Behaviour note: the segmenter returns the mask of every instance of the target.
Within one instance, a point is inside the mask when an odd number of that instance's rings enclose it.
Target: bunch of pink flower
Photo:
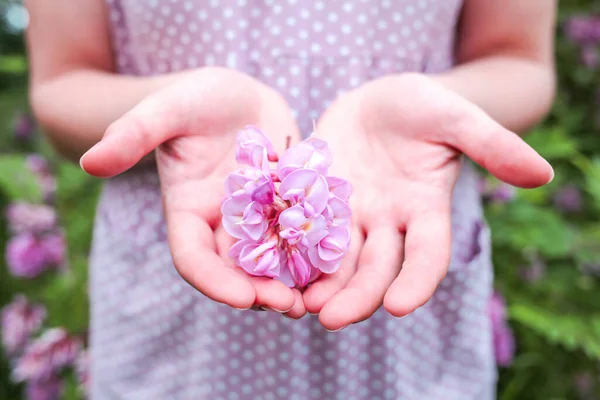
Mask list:
[[[46,271],[53,268],[61,268],[65,265],[66,249],[66,244],[63,230],[58,226],[56,213],[51,206],[40,204],[31,204],[20,202],[11,205],[5,210],[10,229],[14,235],[8,242],[6,248],[6,259],[9,271],[14,277],[29,278],[34,278]]]
[[[71,335],[63,328],[45,329],[39,337],[34,337],[35,333],[43,327],[46,316],[46,311],[43,305],[30,302],[24,295],[17,295],[10,303],[1,310],[1,329],[2,343],[4,351],[11,361],[13,381],[25,383],[25,398],[33,400],[57,400],[61,398],[64,385],[62,376],[66,369],[75,368],[80,381],[82,393],[86,393],[89,380],[87,369],[87,350],[83,350],[81,341],[78,336]]]
[[[40,329],[46,317],[46,311],[44,305],[31,303],[24,295],[17,295],[1,312],[1,323],[0,330],[2,338],[2,344],[5,351],[9,356],[17,356],[21,354],[30,340],[33,334]]]
[[[237,135],[236,161],[244,166],[228,176],[225,183],[226,197],[222,205],[223,226],[230,235],[239,240],[231,249],[229,253],[237,265],[253,276],[263,276],[277,279],[291,287],[304,287],[323,273],[332,273],[336,271],[349,247],[350,237],[349,227],[351,212],[348,201],[352,191],[351,185],[345,180],[327,175],[332,159],[327,143],[312,137],[288,149],[279,158],[270,140],[257,128],[247,127]],[[270,164],[277,162],[276,167]]]
[[[13,379],[17,382],[46,381],[51,379],[55,376],[62,370],[67,367],[73,366],[80,353],[81,347],[81,342],[76,337],[70,336],[66,330],[62,328],[53,328],[44,332],[41,337],[32,342],[25,350],[23,355],[17,362],[13,371]]]
[[[506,304],[503,297],[498,292],[494,292],[489,303],[489,313],[492,327],[495,356],[498,366],[503,367],[507,367],[511,365],[515,354],[515,340],[513,332],[507,320]]]

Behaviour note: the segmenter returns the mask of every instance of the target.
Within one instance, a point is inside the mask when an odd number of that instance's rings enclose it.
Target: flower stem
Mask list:
[[[289,149],[289,148],[291,144],[291,139],[292,139],[290,135],[289,134],[286,138],[286,150]]]

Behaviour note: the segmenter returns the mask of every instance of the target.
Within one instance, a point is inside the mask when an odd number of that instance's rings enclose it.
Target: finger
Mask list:
[[[357,262],[360,251],[364,243],[364,236],[359,227],[353,227],[351,231],[351,239],[349,251],[345,256],[338,271],[332,274],[323,275],[307,288],[303,295],[304,303],[308,312],[314,314],[318,314],[321,310],[324,304],[345,287],[355,273],[357,268]]]
[[[215,229],[214,233],[216,244],[217,252],[222,258],[224,262],[228,265],[233,266],[233,262],[229,256],[228,253],[232,246],[236,243],[237,239],[234,238],[226,232],[222,225],[220,225]]]
[[[265,277],[250,277],[250,281],[256,293],[255,303],[260,306],[270,309],[277,312],[285,313],[291,311],[296,301],[296,296],[292,290],[280,281]]]
[[[436,288],[446,275],[451,253],[451,225],[449,212],[431,212],[427,214],[417,217],[407,225],[407,229],[404,249],[405,253],[405,260],[399,275],[395,280],[385,295],[384,304],[386,310],[395,316],[399,317],[409,314],[426,303],[432,296]]]
[[[178,272],[187,282],[209,298],[235,308],[246,309],[253,305],[256,297],[254,288],[247,278],[236,273],[234,269],[228,267],[217,253],[214,235],[213,231],[204,220],[190,212],[182,211],[167,211],[168,237],[174,264]]]
[[[298,289],[292,289],[295,297],[295,301],[293,306],[291,310],[284,315],[289,316],[287,317],[294,319],[299,319],[303,317],[306,313],[306,307],[305,307],[302,295]]]
[[[139,104],[108,127],[102,140],[84,154],[80,161],[82,168],[91,175],[102,177],[108,177],[116,175],[125,171],[137,164],[143,157],[151,152],[164,142],[183,133],[186,120],[184,103],[168,93],[164,91],[158,94],[152,95],[143,100]]]
[[[339,330],[352,323],[367,319],[382,305],[384,296],[389,286],[398,275],[402,256],[402,236],[395,226],[382,226],[368,232],[366,239],[358,260],[358,270],[345,287],[325,304],[320,312],[319,319],[322,325],[329,330]]]
[[[480,109],[474,106],[466,113],[461,113],[453,133],[447,136],[450,145],[465,153],[469,157],[499,179],[515,186],[526,188],[532,188],[541,186],[550,182],[554,175],[551,165],[516,134],[506,129],[492,119]]]

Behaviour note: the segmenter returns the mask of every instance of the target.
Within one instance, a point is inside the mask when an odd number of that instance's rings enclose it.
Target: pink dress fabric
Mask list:
[[[92,399],[212,399],[339,399],[490,400],[495,398],[496,374],[487,306],[492,286],[489,233],[483,221],[476,174],[466,165],[454,191],[452,260],[449,274],[428,304],[404,319],[393,318],[382,309],[366,321],[336,333],[325,332],[313,315],[294,322],[275,313],[234,310],[205,298],[181,279],[172,265],[161,206],[158,176],[154,167],[133,171],[107,181],[99,204],[91,260],[92,326]],[[293,108],[303,133],[310,133],[312,119],[316,119],[339,93],[385,74],[412,71],[434,73],[451,68],[454,34],[462,5],[460,0],[280,0],[106,0],[119,72],[132,75],[155,75],[213,64],[240,69],[279,90]]]

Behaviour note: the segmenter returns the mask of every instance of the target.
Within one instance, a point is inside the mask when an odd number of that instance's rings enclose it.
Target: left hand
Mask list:
[[[453,189],[461,170],[461,152],[465,154],[498,178],[510,184],[525,188],[541,187],[553,178],[552,167],[515,134],[503,128],[478,107],[425,75],[405,74],[377,79],[341,96],[322,117],[317,126],[316,136],[329,142],[333,155],[331,174],[350,180],[354,187],[351,205],[353,212],[351,249],[337,272],[320,278],[307,289],[303,295],[307,311],[320,314],[320,321],[328,330],[339,330],[350,324],[367,319],[383,304],[392,315],[400,317],[410,313],[427,302],[447,272],[451,254],[451,201]]]

